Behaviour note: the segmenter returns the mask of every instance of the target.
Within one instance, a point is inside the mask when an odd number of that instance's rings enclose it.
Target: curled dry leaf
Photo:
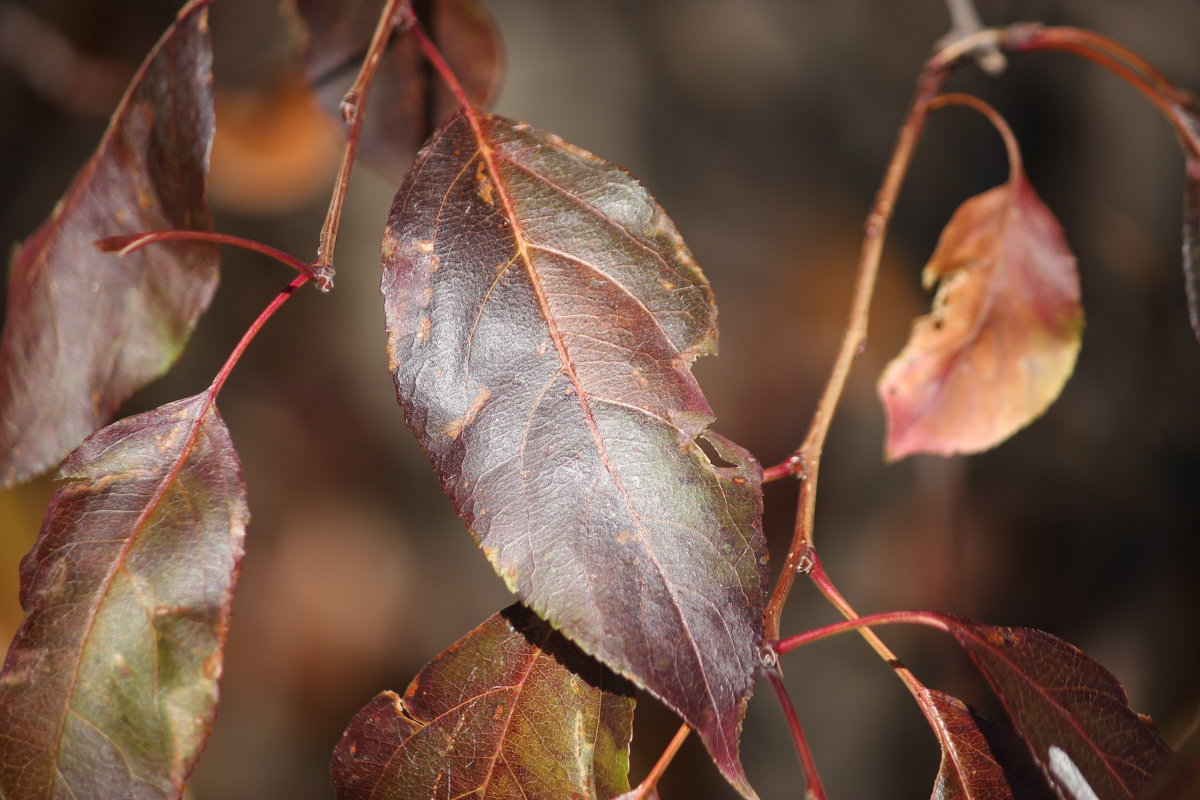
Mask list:
[[[431,458],[444,488],[497,571],[521,599],[594,657],[662,699],[696,729],[721,770],[747,797],[753,797],[737,757],[740,726],[756,673],[766,584],[766,551],[761,529],[761,468],[747,452],[705,430],[713,415],[689,369],[692,359],[715,349],[715,310],[709,286],[665,212],[628,173],[543,131],[471,109],[449,119],[422,151],[394,200],[383,244],[383,283],[391,368],[408,423]],[[715,465],[700,447],[706,438],[726,464]]]
[[[490,618],[424,667],[401,698],[391,691],[380,694],[354,717],[334,753],[331,769],[338,800],[407,800],[430,797],[475,797],[488,800],[606,800],[628,789],[628,749],[632,731],[634,700],[631,686],[594,661],[524,607],[515,604]]]
[[[63,464],[63,476],[71,480],[53,498],[37,542],[21,564],[21,599],[26,613],[0,674],[0,795],[8,800],[47,798],[155,800],[180,797],[214,719],[225,637],[248,516],[240,467],[223,421],[204,394],[114,423],[90,436]]]
[[[947,617],[949,629],[984,676],[1004,706],[1018,735],[1022,738],[1049,781],[1062,797],[1080,800],[1134,798],[1172,755],[1153,722],[1130,708],[1127,695],[1114,676],[1075,647],[1047,633],[1033,629],[996,627]]]
[[[905,348],[886,368],[878,386],[888,420],[886,455],[890,461],[916,453],[944,455],[979,452],[995,446],[1042,414],[1060,393],[1074,367],[1081,340],[1083,318],[1075,260],[1066,245],[1059,223],[1019,172],[1009,183],[967,200],[954,214],[923,274],[926,287],[941,281],[931,314],[917,320]]]
[[[7,315],[0,350],[0,487],[20,482],[51,467],[86,436],[108,421],[121,402],[172,365],[216,288],[218,274],[217,250],[210,244],[172,242],[125,256],[100,253],[92,242],[106,236],[161,229],[207,229],[211,223],[205,199],[205,176],[212,137],[211,58],[204,0],[193,0],[150,54],[118,108],[99,147],[47,221],[14,254],[10,277]]]
[[[392,38],[370,94],[368,115],[364,116],[360,143],[365,156],[399,177],[409,167],[419,145],[457,105],[452,95],[431,74],[411,37],[401,34]],[[305,71],[323,108],[334,118],[342,120],[341,103],[356,76],[386,0],[289,0],[288,5],[305,41]],[[469,98],[480,107],[488,107],[497,95],[503,70],[503,50],[499,32],[488,10],[477,0],[424,0],[412,4],[460,81]]]

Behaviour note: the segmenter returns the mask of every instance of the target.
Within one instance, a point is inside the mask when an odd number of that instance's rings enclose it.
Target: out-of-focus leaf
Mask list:
[[[1136,797],[1139,790],[1172,754],[1152,721],[1129,708],[1127,695],[1115,677],[1075,647],[1047,633],[1033,629],[995,627],[947,617],[950,629],[1002,702],[1016,730],[1060,796],[1074,800],[1112,800]]]
[[[1200,158],[1192,157],[1187,160],[1185,175],[1183,241],[1183,264],[1189,319],[1195,336],[1200,342]]]
[[[324,111],[317,105],[306,82],[297,75],[276,85],[246,89],[217,89],[215,96],[217,123],[209,181],[210,200],[214,207],[233,210],[242,215],[279,215],[294,212],[320,195],[327,194],[342,152],[341,138],[333,127],[327,124]]]
[[[473,111],[454,116],[435,134],[396,195],[383,244],[383,283],[391,367],[406,416],[463,518],[497,571],[520,598],[586,651],[659,697],[697,730],[723,774],[748,797],[753,797],[737,757],[740,726],[757,668],[766,580],[766,554],[761,528],[761,468],[747,452],[705,430],[713,415],[689,369],[694,357],[715,351],[715,311],[709,286],[673,225],[647,192],[625,171],[528,125]],[[715,465],[698,442],[706,438],[717,454]]]
[[[927,689],[926,694],[936,714],[937,734],[942,750],[941,763],[932,795],[933,800],[1008,800],[1014,797],[1004,770],[992,752],[991,747],[980,728],[979,720],[961,700],[941,692]]]
[[[36,545],[22,563],[22,603],[27,612],[0,674],[0,795],[8,800],[43,798],[154,800],[179,797],[213,721],[225,636],[248,516],[240,467],[226,428],[206,393],[122,420],[94,433],[63,463],[63,476],[72,479],[53,498]]]
[[[205,198],[205,176],[213,130],[210,47],[207,26],[207,0],[192,0],[148,57],[118,108],[99,147],[47,221],[15,253],[11,267],[7,314],[0,349],[0,488],[45,471],[110,418],[122,401],[171,366],[215,289],[218,276],[217,250],[209,244],[171,242],[124,256],[98,252],[92,242],[103,237],[160,229],[208,229],[210,220]]]
[[[1192,733],[1180,747],[1178,751],[1154,777],[1138,796],[1139,800],[1192,800],[1200,796],[1200,728],[1193,728]]]
[[[363,154],[399,177],[408,168],[419,146],[442,120],[457,107],[453,97],[430,70],[410,36],[394,35],[372,88],[360,138]],[[323,107],[339,121],[341,104],[359,69],[386,0],[287,0],[305,40],[305,70]],[[478,0],[416,0],[413,7],[452,68],[472,102],[481,108],[489,106],[498,92],[503,68],[502,40],[490,14]]]
[[[391,691],[380,694],[354,717],[334,753],[332,771],[338,800],[408,800],[431,797],[476,797],[480,800],[606,800],[628,789],[628,749],[632,731],[634,703],[631,687],[585,654],[524,607],[515,604],[492,617],[425,666],[401,698]]]
[[[954,214],[922,276],[927,287],[941,280],[932,313],[917,320],[904,350],[886,367],[878,387],[888,417],[887,456],[890,461],[915,453],[947,454],[980,452],[998,444],[1042,414],[1056,398],[1072,372],[1080,344],[1083,321],[1075,259],[1067,247],[1059,224],[1019,172],[1006,184],[967,200]]]

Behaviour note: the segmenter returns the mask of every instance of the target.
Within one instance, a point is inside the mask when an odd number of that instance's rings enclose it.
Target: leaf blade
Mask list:
[[[695,727],[722,771],[747,797],[753,797],[738,760],[738,731],[757,668],[766,580],[759,465],[747,452],[705,430],[713,415],[689,369],[694,357],[715,351],[715,311],[709,286],[665,213],[629,174],[545,132],[475,111],[452,117],[430,141],[397,194],[382,247],[390,364],[407,421],[428,453],[447,492],[498,573],[519,597],[589,653],[653,693]],[[696,440],[703,435],[732,467],[714,466]]]
[[[214,716],[224,641],[248,516],[239,464],[224,424],[206,392],[115,423],[90,436],[64,463],[63,474],[73,480],[54,496],[35,547],[22,563],[22,604],[27,610],[0,675],[0,773],[0,795],[10,800],[47,796],[159,798],[178,797],[204,743]]]
[[[993,754],[974,716],[962,702],[947,694],[932,690],[925,690],[931,707],[936,712],[937,734],[942,750],[942,757],[932,797],[936,800],[1009,800],[1013,795],[1002,768]]]
[[[886,368],[877,386],[888,420],[886,455],[890,462],[918,452],[942,455],[979,452],[994,447],[1040,416],[1060,393],[1072,371],[1081,341],[1083,318],[1075,260],[1064,241],[1060,225],[1019,171],[1009,183],[964,201],[946,227],[922,277],[927,286],[941,280],[931,314],[917,320],[902,352]]]
[[[0,352],[0,470],[0,488],[15,484],[46,470],[106,421],[133,392],[165,371],[177,357],[196,321],[212,297],[217,281],[217,251],[211,244],[173,243],[122,257],[98,252],[91,244],[104,236],[160,229],[208,229],[211,223],[205,197],[205,176],[213,132],[210,49],[207,30],[207,0],[192,0],[149,55],[118,108],[101,143],[47,221],[13,255],[8,306]]]
[[[370,111],[362,120],[361,146],[366,157],[396,176],[403,175],[420,145],[440,122],[457,107],[453,96],[425,70],[422,56],[409,35],[401,32],[392,39],[371,92]],[[289,0],[287,6],[305,35],[304,57],[305,71],[324,110],[340,122],[341,104],[365,53],[386,0],[345,3],[326,0]],[[477,0],[436,0],[429,4],[428,18],[422,20],[460,81],[468,97],[479,107],[488,107],[498,94],[504,61],[502,41],[494,21],[485,6]]]
[[[1130,709],[1126,693],[1114,676],[1075,647],[1045,632],[1027,628],[1003,628],[949,618],[949,629],[984,676],[1004,706],[1014,726],[1052,785],[1067,797],[1086,797],[1085,789],[1102,798],[1133,798],[1172,754],[1150,719]]]
[[[401,698],[391,691],[380,694],[354,717],[334,752],[332,769],[338,800],[406,800],[413,797],[478,795],[493,800],[603,800],[628,790],[628,748],[631,735],[634,702],[630,686],[598,664],[522,606],[516,604],[490,618],[424,667]]]

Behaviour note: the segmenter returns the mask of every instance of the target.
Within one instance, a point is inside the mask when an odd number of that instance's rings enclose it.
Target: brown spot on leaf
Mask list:
[[[453,421],[444,428],[444,432],[453,439],[458,437],[465,428],[471,424],[478,413],[491,395],[491,391],[485,387],[482,387],[466,413],[461,419]],[[424,319],[428,322],[427,318]]]
[[[495,189],[491,179],[487,172],[486,165],[482,157],[478,162],[475,177],[478,184],[478,195],[483,202],[490,206],[495,205]]]

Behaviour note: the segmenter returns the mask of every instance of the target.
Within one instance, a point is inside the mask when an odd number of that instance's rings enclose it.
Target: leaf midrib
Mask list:
[[[478,144],[480,157],[484,162],[510,227],[512,237],[551,338],[559,355],[565,374],[573,386],[602,463],[610,476],[632,518],[643,546],[661,578],[700,670],[710,707],[723,719],[723,715],[716,704],[704,659],[675,591],[650,541],[644,525],[631,500],[623,483],[612,466],[590,406],[589,393],[584,390],[564,341],[553,320],[544,289],[533,265],[530,253],[530,244],[525,237],[506,183],[502,179],[495,161],[495,152],[484,132],[478,111],[471,106],[462,109]],[[717,733],[728,747],[723,725],[717,724]]]
[[[64,703],[53,752],[53,761],[57,771],[61,756],[67,716],[74,710],[72,705],[79,682],[84,656],[95,628],[95,618],[108,598],[114,578],[125,567],[129,555],[151,517],[155,513],[170,487],[174,484],[195,447],[205,420],[212,408],[214,399],[209,391],[202,401],[202,407],[196,417],[191,431],[182,445],[171,469],[159,482],[153,495],[131,527],[130,532],[107,573],[94,594],[95,600],[90,606],[84,628],[84,634],[76,651],[75,660],[69,685],[69,695]],[[48,784],[49,796],[53,796],[54,781]]]

